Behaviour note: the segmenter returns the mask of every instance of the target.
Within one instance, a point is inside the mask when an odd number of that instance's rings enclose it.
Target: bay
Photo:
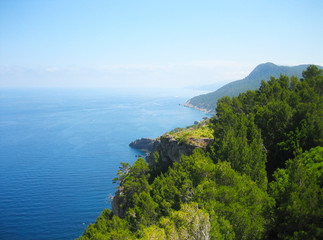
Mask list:
[[[200,120],[206,116],[204,113],[181,106],[186,100],[201,93],[187,90],[160,89],[6,89],[0,89],[0,96],[0,239],[74,239],[81,235],[88,224],[94,222],[96,218],[104,208],[112,208],[108,197],[115,192],[116,185],[111,184],[121,162],[133,163],[138,155],[143,153],[127,146],[131,141],[143,137],[155,138],[166,132],[178,127],[192,125],[195,120]]]

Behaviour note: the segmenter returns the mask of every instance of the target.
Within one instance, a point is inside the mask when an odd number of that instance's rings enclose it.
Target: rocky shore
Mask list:
[[[212,114],[216,112],[209,109],[200,108],[196,106],[191,104],[189,99],[185,104],[182,105],[189,108],[191,108],[207,113],[212,113]]]
[[[164,135],[154,142],[153,147],[151,152],[147,154],[146,161],[151,165],[153,161],[153,154],[154,152],[158,152],[160,157],[162,161],[167,162],[179,162],[180,159],[182,155],[190,155],[192,154],[194,149],[199,148],[203,148],[197,144],[189,144],[181,142],[170,135]],[[203,141],[208,141],[206,142],[210,143],[211,139],[203,139]]]
[[[155,142],[155,140],[150,138],[141,138],[131,142],[129,145],[129,146],[143,151],[148,152],[152,151],[153,145]]]

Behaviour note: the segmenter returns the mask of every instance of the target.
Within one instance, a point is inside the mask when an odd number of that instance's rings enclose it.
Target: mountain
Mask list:
[[[278,78],[282,74],[290,77],[293,76],[300,78],[302,77],[302,72],[310,65],[288,66],[279,66],[272,63],[265,63],[257,66],[248,76],[241,80],[234,81],[225,85],[217,90],[210,93],[197,96],[187,101],[184,105],[185,106],[193,108],[210,113],[214,113],[216,105],[218,99],[224,96],[238,96],[239,94],[248,90],[254,90],[259,88],[261,81],[264,80],[267,82],[271,76]],[[323,69],[323,67],[317,66],[321,69]]]

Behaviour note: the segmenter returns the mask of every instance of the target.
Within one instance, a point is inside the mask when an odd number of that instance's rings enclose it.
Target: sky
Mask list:
[[[323,0],[270,0],[222,1],[212,0],[208,1],[128,0],[0,0],[0,87],[83,87],[87,88],[140,87],[171,88],[213,84],[221,84],[246,77],[259,63],[272,62],[278,65],[323,64]]]

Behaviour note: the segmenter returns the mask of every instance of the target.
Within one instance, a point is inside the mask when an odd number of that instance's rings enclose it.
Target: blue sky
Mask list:
[[[295,65],[307,63],[323,65],[323,0],[298,0],[206,1],[182,1],[98,0],[85,1],[79,0],[0,0],[0,86],[5,87],[179,87],[226,82],[243,78],[259,63],[271,62],[281,65]]]

